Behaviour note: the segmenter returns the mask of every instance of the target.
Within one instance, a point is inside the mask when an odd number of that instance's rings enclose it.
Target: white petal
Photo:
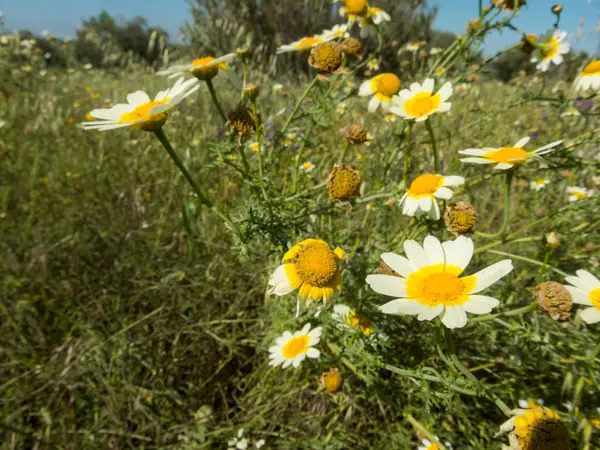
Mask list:
[[[374,93],[373,92],[371,85],[372,84],[371,80],[368,80],[363,82],[360,86],[358,95],[361,96],[368,96]]]
[[[420,303],[414,300],[404,299],[397,299],[389,302],[379,307],[380,311],[386,314],[403,314],[416,315],[421,313],[430,307]]]
[[[564,278],[566,279],[565,280],[572,285],[579,288],[585,292],[590,292],[590,290],[587,285],[580,277],[574,276],[568,276]]]
[[[571,293],[574,303],[590,306],[592,304],[589,294],[579,288],[567,285],[564,287]]]
[[[463,150],[459,150],[458,153],[460,154],[472,156],[482,156],[486,154],[486,153],[491,150],[485,149],[467,149]]]
[[[429,196],[424,196],[419,198],[419,206],[422,211],[427,212],[432,208],[432,198]]]
[[[403,210],[403,214],[413,217],[419,208],[419,201],[409,196],[405,200]]]
[[[424,91],[424,90],[419,83],[415,82],[413,82],[410,86],[410,91],[413,95]]]
[[[504,163],[499,163],[493,168],[500,170],[506,170],[512,168],[514,164]]]
[[[446,265],[458,267],[464,270],[470,262],[474,252],[474,244],[471,238],[460,236],[453,241],[447,241],[442,244],[444,249],[445,255]]]
[[[446,327],[451,329],[456,328],[461,328],[465,326],[467,322],[467,316],[465,311],[462,305],[456,305],[454,306],[448,306],[445,308],[445,312],[442,318],[442,322]]]
[[[487,314],[491,312],[493,308],[497,307],[500,303],[499,300],[492,297],[480,295],[471,295],[466,303],[463,304],[465,311],[470,313],[477,314]]]
[[[279,296],[285,295],[289,293],[293,290],[291,286],[285,273],[285,269],[284,265],[280,265],[275,271],[270,278],[267,284],[273,287],[268,291],[269,294],[273,294]]]
[[[512,261],[507,259],[498,262],[480,271],[475,274],[476,280],[475,285],[470,294],[474,294],[479,292],[493,284],[512,271],[513,269]]]
[[[429,92],[433,93],[434,87],[434,80],[430,78],[429,78],[425,80],[422,87],[423,91]]]
[[[424,240],[424,250],[427,254],[431,264],[445,264],[445,257],[444,250],[440,241],[435,237],[429,234]]]
[[[405,252],[408,258],[415,267],[420,268],[430,265],[430,261],[428,256],[424,249],[414,240],[408,240],[404,242],[404,246]]]
[[[441,98],[442,102],[444,102],[452,95],[453,91],[453,90],[452,86],[450,82],[446,82],[439,90],[437,93]]]
[[[433,208],[429,211],[430,215],[431,218],[436,221],[440,219],[440,209],[438,203],[434,199],[433,204]]]
[[[445,187],[439,187],[434,194],[435,197],[441,199],[448,200],[452,198],[453,194],[453,193],[449,188]]]
[[[458,176],[446,176],[445,178],[444,176],[443,186],[448,186],[453,187],[462,185],[465,181],[464,177]]]
[[[369,112],[373,112],[377,110],[377,109],[381,103],[381,101],[375,96],[373,96],[369,102],[368,105],[368,110]]]
[[[381,294],[396,297],[401,297],[406,296],[406,280],[399,277],[388,275],[375,274],[373,275],[367,275],[366,281],[373,290]]]
[[[137,91],[135,92],[127,95],[127,100],[130,105],[137,106],[147,103],[151,101],[149,96],[143,91]]]
[[[600,287],[600,280],[593,275],[589,272],[584,270],[577,270],[576,273],[579,278],[586,287],[590,290],[594,290]]]
[[[593,324],[599,322],[600,322],[600,311],[595,307],[591,307],[593,308],[587,308],[582,311],[581,311],[580,315],[583,321],[589,324]]]
[[[309,358],[319,358],[320,356],[320,351],[317,349],[313,348],[309,348],[306,353],[306,356]]]
[[[418,316],[418,321],[432,320],[440,315],[444,310],[444,306],[445,305],[441,304],[440,305],[433,307],[429,307],[420,314]]]
[[[464,163],[487,164],[490,164],[494,162],[494,161],[488,159],[482,158],[471,157],[469,158],[461,158],[460,161]]]
[[[417,270],[417,269],[408,259],[403,256],[392,253],[383,253],[380,258],[393,270],[399,274],[406,278],[413,272]]]

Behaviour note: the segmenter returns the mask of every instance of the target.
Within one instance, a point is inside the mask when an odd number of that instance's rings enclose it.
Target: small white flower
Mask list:
[[[434,94],[434,80],[428,77],[422,85],[416,82],[411,84],[410,89],[404,89],[394,96],[392,100],[393,104],[390,108],[391,112],[402,117],[407,120],[423,121],[433,114],[447,112],[451,110],[452,103],[445,101],[449,99],[453,92],[451,82],[447,82]]]
[[[50,52],[46,52],[44,55],[44,58],[47,59],[51,58],[52,54]]]
[[[551,64],[558,65],[562,63],[564,59],[563,55],[568,53],[570,50],[570,46],[568,42],[563,42],[567,36],[567,32],[558,30],[556,30],[551,37],[544,42],[540,43],[540,47],[535,50],[531,62],[537,63],[536,68],[541,71],[544,72],[550,68]]]
[[[573,107],[568,107],[561,115],[561,117],[577,116],[581,116],[581,113],[577,108]]]
[[[366,336],[372,335],[375,330],[370,320],[361,314],[357,313],[348,306],[341,304],[335,304],[333,310],[332,317],[338,324],[338,328],[341,329],[353,330],[357,329]]]
[[[336,105],[336,111],[340,114],[344,114],[346,110],[346,106],[347,106],[345,102],[343,102]]]
[[[367,68],[371,70],[372,71],[378,71],[380,67],[379,62],[378,60],[374,59],[371,60],[367,62]]]
[[[594,195],[594,191],[583,187],[572,186],[567,187],[567,192],[569,195],[568,200],[571,202],[586,199]]]
[[[531,189],[536,191],[540,191],[547,186],[550,182],[550,180],[546,178],[543,178],[532,181],[531,180],[530,187]]]
[[[244,429],[242,428],[238,430],[237,436],[232,439],[228,441],[229,450],[246,450],[248,447],[248,443],[247,439],[243,437]]]
[[[413,42],[409,43],[404,47],[405,49],[406,50],[410,52],[416,52],[421,48],[421,44],[418,42]]]
[[[305,358],[319,358],[320,351],[313,347],[319,343],[322,331],[321,327],[312,328],[309,322],[300,330],[293,334],[289,331],[285,331],[282,336],[276,339],[275,345],[269,348],[269,365],[273,366],[277,366],[281,365],[283,369],[292,366],[297,369]]]
[[[260,449],[261,448],[265,445],[265,441],[264,439],[260,439],[260,440],[254,442],[254,446],[256,449]]]
[[[433,220],[440,220],[440,210],[436,199],[448,200],[452,197],[453,193],[450,187],[456,187],[464,184],[465,178],[458,176],[445,176],[434,174],[423,174],[416,178],[411,184],[407,191],[398,203],[400,205],[404,204],[403,210],[403,214],[413,217],[413,216],[428,213]]]
[[[431,442],[431,441],[425,438],[421,440],[422,445],[418,447],[418,450],[439,450],[438,442],[439,443],[440,442],[438,437],[434,435],[435,441],[436,442]],[[444,445],[447,449],[452,450],[452,446],[449,442],[445,442]]]
[[[314,170],[315,166],[312,162],[308,161],[299,166],[299,167],[303,172],[308,173],[312,172]]]
[[[164,70],[157,72],[157,75],[161,75],[168,76],[168,78],[175,78],[179,76],[191,74],[191,75],[201,77],[209,73],[208,78],[212,78],[209,72],[214,71],[213,76],[217,74],[219,70],[224,71],[228,70],[228,63],[232,61],[236,56],[235,52],[216,58],[210,56],[199,58],[192,60],[191,63],[180,65],[171,66]]]
[[[4,127],[6,123],[4,120],[0,120],[0,128]]]
[[[91,63],[86,63],[88,64],[83,65],[83,67],[85,70],[89,70],[93,68],[91,67],[93,67]]]
[[[276,84],[274,84],[272,88],[273,91],[278,92],[282,91],[283,87],[283,85],[278,83]]]
[[[567,276],[565,279],[570,285],[565,286],[573,296],[573,302],[579,304],[589,306],[580,313],[582,320],[589,324],[600,322],[600,280],[589,272],[584,270],[576,270],[576,276]]]
[[[365,81],[360,85],[359,92],[359,96],[373,96],[369,102],[368,109],[371,113],[375,111],[381,106],[384,111],[387,111],[390,107],[392,103],[392,98],[400,91],[401,81],[394,73],[384,73],[376,76],[369,80]]]
[[[435,55],[441,53],[443,50],[441,48],[437,47],[433,47],[430,51],[431,56],[432,55]]]
[[[574,82],[574,86],[575,90],[585,91],[586,90],[592,90],[596,91],[600,89],[600,60],[595,60],[587,65],[581,73],[577,77]]]

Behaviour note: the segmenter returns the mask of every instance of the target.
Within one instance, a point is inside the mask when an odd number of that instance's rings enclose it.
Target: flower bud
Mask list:
[[[545,243],[543,244],[547,247],[551,249],[555,249],[559,247],[561,243],[561,241],[558,235],[554,232],[549,232],[551,233],[546,234],[544,238]]]
[[[362,144],[369,140],[368,133],[364,126],[361,124],[352,124],[345,128],[344,133],[344,138],[349,142],[353,144]]]
[[[329,176],[327,184],[327,190],[333,199],[341,201],[346,201],[360,195],[360,189],[362,182],[360,172],[353,169],[349,166],[345,165],[336,165]]]
[[[549,282],[544,282],[537,286],[535,290],[535,295],[539,308],[550,316],[554,320],[566,320],[570,317],[571,313],[573,299],[569,291],[562,285],[556,282],[548,281]]]
[[[249,58],[252,54],[251,50],[247,47],[239,47],[241,48],[237,48],[235,52],[237,56],[238,56],[243,59],[245,59]]]
[[[343,382],[343,378],[340,372],[337,368],[331,368],[327,371],[322,373],[319,379],[319,383],[320,387],[330,394],[334,394],[340,391],[342,387]]]
[[[477,214],[471,203],[463,201],[448,205],[444,212],[444,222],[448,231],[455,235],[459,235],[467,233],[471,231],[477,220]]]
[[[537,36],[533,34],[529,34],[524,37],[520,40],[519,48],[523,53],[527,55],[531,55],[535,49],[535,44],[537,41]]]
[[[260,91],[260,87],[257,85],[253,83],[249,83],[244,86],[244,87],[242,92],[245,99],[246,98],[247,98],[252,101],[256,99],[258,96]]]
[[[552,13],[556,15],[560,15],[563,10],[563,5],[559,3],[554,5],[553,5],[551,9]]]
[[[514,9],[518,10],[522,6],[526,4],[526,0],[492,0],[492,5],[497,8],[504,9],[514,10]]]
[[[255,130],[255,122],[251,112],[244,106],[240,105],[237,109],[229,113],[228,118],[228,124],[230,129],[234,132],[241,136],[245,137],[249,136],[253,134]]]
[[[343,60],[343,54],[341,45],[335,42],[324,42],[312,48],[308,61],[309,65],[316,69],[321,74],[329,74],[334,72],[341,67]]]
[[[351,55],[359,57],[361,53],[362,48],[362,44],[358,39],[350,37],[345,39],[341,44],[342,52],[347,55]]]

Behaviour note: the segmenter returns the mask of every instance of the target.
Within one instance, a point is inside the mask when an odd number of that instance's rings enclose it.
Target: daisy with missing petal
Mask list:
[[[332,298],[336,290],[341,289],[342,281],[340,266],[345,254],[340,248],[331,249],[326,242],[316,239],[307,239],[292,247],[284,256],[281,264],[272,275],[268,283],[271,288],[268,293],[280,296],[285,295],[293,291],[298,290],[299,295],[309,301],[326,300]]]
[[[546,178],[543,178],[532,181],[530,184],[531,189],[536,191],[540,191],[547,186],[550,182],[550,180]]]
[[[569,195],[568,200],[571,202],[575,201],[588,199],[590,197],[594,194],[593,190],[587,189],[583,187],[572,186],[567,187],[567,192]]]
[[[570,46],[568,42],[563,42],[567,36],[567,32],[558,30],[556,30],[550,38],[540,44],[539,48],[535,49],[531,62],[537,63],[536,68],[541,71],[546,72],[551,66],[551,64],[558,65],[562,63],[564,59],[563,55],[568,53],[570,50]]]
[[[345,113],[347,105],[345,102],[343,102],[336,105],[336,111],[341,115],[343,115]]]
[[[596,91],[600,89],[600,60],[595,60],[587,65],[584,69],[576,78],[574,82],[574,89],[580,91],[584,91],[590,89]]]
[[[336,304],[333,309],[332,318],[340,323],[339,327],[349,329],[357,329],[366,336],[370,336],[375,330],[375,329],[370,320],[363,315],[351,309],[349,306],[341,304]]]
[[[388,22],[392,20],[389,14],[380,8],[376,7],[369,7],[367,12],[364,16],[359,18],[359,26],[364,27],[366,26],[379,25],[384,22]]]
[[[384,73],[378,75],[373,78],[362,83],[359,90],[359,96],[368,96],[373,95],[368,105],[368,110],[371,112],[376,111],[379,106],[381,105],[385,112],[388,110],[391,104],[393,96],[399,92],[401,84],[400,80],[394,73]]]
[[[581,313],[581,317],[586,323],[591,324],[600,322],[600,280],[590,273],[584,270],[579,270],[575,272],[577,276],[567,276],[566,280],[570,285],[565,286],[572,295],[575,303],[581,304],[590,307],[585,309]]]
[[[199,88],[197,80],[191,79],[185,82],[180,78],[172,88],[159,92],[153,101],[144,91],[137,91],[127,96],[128,104],[118,104],[108,109],[93,109],[89,114],[98,120],[82,123],[83,130],[97,130],[102,131],[125,127],[132,127],[139,130],[148,131],[155,131],[163,126],[167,118],[167,112]]]
[[[461,236],[453,241],[447,241],[442,244],[438,239],[430,235],[425,238],[423,248],[415,240],[408,240],[403,243],[406,257],[392,253],[383,253],[380,258],[399,275],[369,275],[366,280],[372,289],[381,294],[396,298],[378,308],[385,314],[400,314],[417,315],[419,320],[432,320],[442,314],[442,323],[449,328],[461,328],[467,324],[467,313],[480,314],[490,313],[500,303],[496,298],[477,294],[513,271],[511,260],[502,260],[470,276],[459,277],[469,263],[474,253],[474,245],[471,239]]]
[[[320,351],[313,347],[319,343],[322,331],[321,327],[312,328],[309,322],[301,330],[293,333],[286,331],[276,340],[275,345],[269,348],[269,365],[274,366],[281,366],[285,369],[290,365],[297,369],[305,358],[318,358],[320,355]]]
[[[236,53],[232,53],[216,58],[210,56],[198,58],[193,60],[188,64],[172,66],[162,71],[157,72],[158,75],[167,75],[170,79],[182,75],[190,74],[199,79],[200,80],[206,80],[211,79],[218,74],[219,70],[225,71],[228,70],[228,63],[232,61],[236,56]]]
[[[467,149],[459,151],[459,154],[471,156],[467,158],[462,158],[460,162],[480,164],[495,164],[495,169],[507,170],[534,157],[544,155],[556,150],[563,141],[557,141],[530,152],[522,148],[530,141],[530,137],[525,137],[517,142],[513,147],[474,149]]]
[[[569,450],[571,449],[568,430],[557,414],[548,408],[541,407],[537,407],[532,409],[516,409],[512,411],[513,417],[502,425],[496,437],[505,433],[509,432],[509,445],[503,445],[503,450],[527,450],[538,449]]]
[[[344,6],[340,8],[339,12],[342,17],[348,17],[348,22],[353,22],[359,17],[365,16],[368,12],[369,8],[369,4],[367,0],[334,0],[334,3],[343,2]]]
[[[325,41],[327,41],[339,38],[345,38],[350,36],[348,29],[348,24],[337,24],[339,25],[334,25],[332,29],[327,29],[323,31],[320,35]]]
[[[403,210],[403,214],[410,216],[421,215],[427,213],[435,220],[440,220],[440,210],[436,200],[437,199],[449,200],[453,194],[449,187],[455,187],[464,184],[464,178],[459,176],[449,176],[445,177],[437,174],[423,174],[416,178],[411,184],[408,190],[400,200],[399,205],[404,204]]]
[[[411,84],[410,89],[404,89],[394,96],[392,100],[393,104],[390,108],[391,112],[400,116],[407,120],[414,120],[417,122],[425,121],[431,114],[447,112],[451,109],[451,103],[446,101],[452,95],[453,91],[451,83],[447,82],[434,94],[434,79],[426,79],[422,85],[416,82]]]

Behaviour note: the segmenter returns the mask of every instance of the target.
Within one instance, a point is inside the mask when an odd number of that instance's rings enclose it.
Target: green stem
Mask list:
[[[207,79],[206,82],[207,85],[211,96],[214,103],[221,117],[224,122],[227,122],[227,118],[218,99],[211,79]]]
[[[495,319],[501,317],[508,317],[520,315],[535,311],[537,309],[537,305],[538,304],[534,303],[529,304],[529,305],[512,310],[504,312],[471,318],[468,323],[475,323],[487,321]]]
[[[411,149],[412,141],[412,134],[414,123],[413,121],[409,121],[408,125],[407,136],[407,145],[404,156],[404,169],[402,177],[402,185],[405,189],[407,187],[407,183],[409,163]]]
[[[510,195],[512,180],[514,173],[514,169],[510,168],[506,172],[504,187],[504,217],[503,222],[499,230],[495,233],[490,234],[481,232],[476,232],[477,235],[487,238],[495,238],[499,237],[504,234],[508,226],[510,218]]]
[[[286,131],[293,120],[298,110],[312,89],[318,81],[318,77],[315,76],[295,105],[281,132],[282,136]]]
[[[347,141],[345,145],[341,156],[338,162],[338,164],[343,164],[344,160],[346,156],[350,146],[350,142]]]
[[[292,189],[292,193],[296,193],[299,168],[300,160],[302,156],[306,143],[314,126],[314,122],[312,122],[305,135],[302,143],[300,148],[297,153],[294,162],[293,172]]]
[[[489,253],[498,254],[496,255],[506,256],[515,259],[530,263],[531,264],[544,267],[544,263],[536,260],[518,255],[506,252],[495,250],[488,250]],[[565,272],[555,268],[547,264],[546,267],[559,274],[565,277],[570,275]]]
[[[416,429],[418,433],[424,436],[432,442],[437,444],[437,448],[440,450],[447,450],[445,446],[435,438],[435,436],[421,424],[409,413],[404,413],[404,418]]]
[[[434,162],[434,167],[435,173],[439,174],[440,172],[439,156],[438,154],[436,142],[434,133],[433,128],[431,124],[431,118],[428,118],[425,122],[427,130],[429,134],[431,141],[431,145],[433,154]]]
[[[251,169],[246,156],[245,149],[243,143],[243,139],[240,135],[238,138],[238,146],[244,169],[248,174],[250,176],[252,176],[251,171]]]

